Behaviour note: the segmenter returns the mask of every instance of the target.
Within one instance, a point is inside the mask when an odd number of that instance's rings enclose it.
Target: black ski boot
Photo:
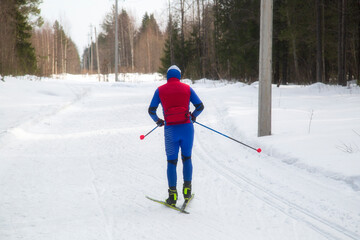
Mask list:
[[[176,205],[177,197],[178,193],[177,192],[176,187],[170,187],[168,190],[169,194],[169,198],[167,200],[166,198],[166,203],[172,206],[175,206]]]
[[[189,181],[185,181],[183,187],[183,193],[185,201],[188,201],[191,197],[191,182]]]

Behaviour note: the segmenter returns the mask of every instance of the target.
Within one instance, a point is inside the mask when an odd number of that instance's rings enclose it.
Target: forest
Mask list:
[[[166,28],[161,29],[153,14],[146,13],[143,17],[140,26],[136,27],[136,21],[124,8],[116,15],[114,6],[104,19],[100,29],[94,29],[90,43],[81,54],[59,20],[51,24],[43,20],[39,8],[40,0],[0,0],[0,75],[12,75],[33,74],[41,76],[64,73],[98,73],[105,74],[114,73],[115,66],[115,21],[118,17],[118,32],[119,68],[120,72],[130,72],[149,73],[156,72],[165,73],[170,64],[176,64],[182,69],[183,77],[193,79],[209,78],[214,79],[225,79],[250,83],[258,80],[258,72],[260,16],[260,0],[168,0]],[[273,82],[277,84],[310,84],[316,82],[345,85],[348,80],[360,79],[360,0],[273,0]]]
[[[40,10],[39,8],[40,0],[0,0],[0,75],[21,75],[30,74],[42,76],[48,76],[52,74],[67,73],[80,73],[81,69],[81,64],[79,55],[75,44],[65,32],[60,23],[56,21],[52,24],[45,22],[40,15]]]

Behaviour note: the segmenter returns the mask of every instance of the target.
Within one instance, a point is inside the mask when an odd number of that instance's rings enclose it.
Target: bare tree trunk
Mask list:
[[[285,54],[283,54],[282,59],[282,82],[286,84],[288,83],[288,56],[289,58],[288,49],[289,47],[288,42],[282,44],[284,49]]]
[[[53,38],[54,42],[53,40],[52,53],[52,62],[51,67],[52,65],[52,69],[51,71],[53,75],[55,72],[55,34],[54,34]]]
[[[322,82],[322,35],[321,31],[322,29],[321,24],[322,26],[321,5],[321,0],[317,0],[315,1],[316,15],[316,37],[317,41],[316,46],[316,82]]]
[[[99,55],[98,42],[98,38],[96,30],[96,26],[94,29],[95,33],[96,47],[97,63],[97,69],[99,81],[100,81],[100,66]]]
[[[63,45],[63,35],[61,30],[60,33],[60,53],[61,61],[60,59],[61,69],[61,73],[64,73],[64,65],[63,63],[64,59],[63,55],[64,57],[63,50],[64,52]]]
[[[201,35],[201,23],[200,8],[200,4],[199,0],[197,0],[197,11],[198,29],[198,47],[197,45],[198,50],[198,54],[199,60],[198,58],[200,70],[200,77],[203,77],[203,70],[202,61],[201,46],[202,48],[201,40],[202,42]]]
[[[65,43],[64,50],[65,48],[64,53],[64,72],[67,73],[67,54],[68,48],[67,50],[68,41],[65,35]]]
[[[174,51],[172,37],[172,31],[173,31],[172,27],[173,27],[171,11],[171,5],[170,0],[169,1],[169,32],[170,36],[169,36],[170,52],[170,59],[171,65],[174,64]]]
[[[217,77],[218,79],[222,79],[222,77],[220,73],[219,72],[219,66],[218,51],[215,49],[218,49],[219,31],[219,28],[216,23],[214,27],[214,42],[215,40],[214,47],[215,45],[214,58],[215,65],[214,67],[216,71]],[[219,15],[218,14],[218,10],[219,4],[218,0],[214,0],[215,13],[214,11],[215,16]]]
[[[293,32],[291,35],[291,39],[293,54],[294,67],[295,73],[296,81],[300,81],[300,77],[298,63],[297,51],[296,38]],[[289,27],[291,27],[289,12],[287,12],[287,22]]]
[[[54,74],[57,74],[57,62],[58,58],[57,53],[58,55],[57,46],[57,31],[55,28],[55,32],[54,37],[55,37],[54,44]]]
[[[90,74],[94,73],[93,72],[93,55],[94,57],[93,52],[93,42],[92,33],[92,29],[90,34],[91,34],[90,40],[91,38],[90,47]]]
[[[123,40],[123,31],[122,22],[123,22],[121,18],[119,16],[119,28],[120,40],[119,44],[120,52],[120,59],[119,64],[123,66],[125,65],[121,63],[121,60],[124,61],[124,55]]]
[[[345,61],[346,57],[345,48],[345,44],[346,36],[345,38],[346,33],[345,28],[345,10],[346,0],[338,0],[339,19],[338,24],[338,84],[344,86],[346,86],[345,70]]]
[[[327,79],[326,78],[326,72],[325,55],[325,7],[324,0],[321,0],[322,5],[321,9],[322,9],[322,43],[322,82],[324,83],[328,83]]]
[[[180,0],[180,5],[181,23],[181,32],[180,36],[181,40],[181,50],[182,48],[181,55],[181,67],[184,67],[185,63],[185,58],[183,49],[184,51],[185,47],[185,32],[184,34],[185,28],[185,0]],[[185,68],[184,71],[185,73]]]
[[[297,81],[300,81],[300,76],[298,64],[297,50],[296,45],[296,40],[295,36],[292,36],[293,53],[294,62],[295,74]]]
[[[202,0],[202,8],[203,12],[202,29],[203,34],[202,41],[202,77],[206,77],[206,68],[207,62],[205,61],[206,59],[206,57],[210,57],[209,54],[207,43],[208,43],[208,23],[209,25],[208,19],[208,11],[205,11],[205,4],[204,0]],[[206,13],[207,15],[205,15]]]
[[[12,74],[16,69],[15,41],[15,37],[14,31],[16,27],[14,20],[14,16],[13,14],[15,9],[15,5],[14,1],[8,1],[0,0],[0,73],[5,74]]]
[[[132,26],[131,21],[129,21],[129,26],[128,24],[129,32],[129,36],[131,52],[131,67],[133,73],[134,71],[134,33],[133,24]]]
[[[49,59],[50,55],[49,57],[49,42],[48,31],[46,28],[44,31],[44,40],[45,38],[44,45],[44,56],[46,57],[44,61],[44,70],[43,74],[46,76],[50,75],[49,74],[49,61],[50,63]]]
[[[147,49],[147,54],[148,60],[147,58],[148,71],[146,72],[150,72],[151,70],[150,66],[151,62],[150,53],[150,46],[148,32],[147,33],[146,39]]]
[[[358,26],[358,61],[356,65],[357,65],[357,77],[358,85],[360,85],[360,21],[359,19]],[[360,13],[360,0],[358,0],[358,10]]]
[[[41,53],[41,60],[39,60],[41,65],[40,70],[41,71],[40,74],[42,75],[46,75],[46,64],[47,60],[43,58],[46,56],[47,52],[47,43],[46,39],[47,35],[46,34],[46,30],[42,28],[41,35],[38,37],[42,39],[42,42],[40,46],[37,47],[41,48],[42,55]]]
[[[53,59],[52,52],[52,41],[53,39],[51,29],[47,29],[47,34],[46,32],[47,40],[47,55],[46,72],[47,75],[51,75],[52,73],[52,57]]]

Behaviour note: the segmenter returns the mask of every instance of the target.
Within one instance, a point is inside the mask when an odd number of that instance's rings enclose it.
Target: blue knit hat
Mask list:
[[[180,80],[181,78],[181,70],[176,65],[172,65],[171,68],[170,66],[167,72],[167,79],[174,78],[176,78]]]

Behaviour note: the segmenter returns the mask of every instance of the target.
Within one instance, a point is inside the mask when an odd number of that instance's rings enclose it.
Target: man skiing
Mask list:
[[[192,164],[191,157],[194,135],[194,130],[193,123],[205,107],[193,89],[188,85],[180,82],[181,76],[181,71],[175,64],[167,70],[167,83],[157,88],[150,104],[148,111],[150,116],[156,123],[160,127],[165,125],[164,129],[165,145],[165,149],[167,157],[167,175],[169,190],[168,188],[169,196],[166,200],[166,203],[175,207],[178,197],[176,185],[177,185],[177,176],[176,169],[178,158],[179,149],[181,148],[181,157],[183,164],[183,177],[184,181],[183,188],[183,193],[185,201],[189,200],[191,196],[191,189],[192,173],[193,169]],[[162,106],[165,121],[157,116],[157,109],[160,102]],[[195,109],[191,114],[190,110],[190,102],[194,105]]]

